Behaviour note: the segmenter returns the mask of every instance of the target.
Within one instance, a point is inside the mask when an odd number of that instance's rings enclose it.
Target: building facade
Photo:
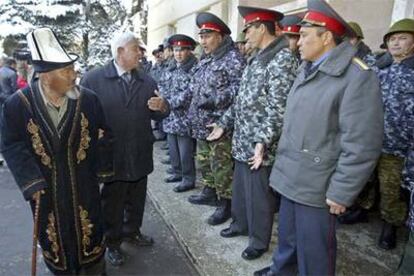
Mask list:
[[[155,49],[162,42],[164,38],[176,33],[182,33],[197,38],[198,29],[195,23],[196,13],[204,11],[214,13],[231,27],[233,39],[240,32],[243,23],[236,7],[240,5],[252,6],[275,9],[288,14],[307,10],[306,7],[307,0],[148,0],[148,38],[147,42],[149,50]],[[402,18],[409,17],[414,17],[414,0],[327,0],[346,20],[359,22],[364,32],[366,43],[375,50],[379,49],[382,39],[383,34],[393,22]]]

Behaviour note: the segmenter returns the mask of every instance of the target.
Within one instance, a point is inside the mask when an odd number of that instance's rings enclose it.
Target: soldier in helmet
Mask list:
[[[414,274],[414,147],[411,143],[409,152],[406,158],[405,167],[403,172],[404,178],[404,187],[408,192],[410,196],[409,205],[407,225],[410,230],[409,239],[405,247],[404,253],[397,275],[410,275]],[[402,25],[407,25],[405,26],[400,26],[399,29],[409,33],[413,34],[414,30],[413,20],[406,20],[399,23]],[[411,72],[412,77],[413,72]]]
[[[401,199],[400,194],[403,167],[405,162],[409,163],[407,159],[413,146],[414,138],[414,92],[414,57],[414,19],[403,19],[393,24],[383,38],[384,43],[389,51],[377,61],[375,69],[380,80],[384,106],[384,119],[385,123],[383,148],[381,157],[378,164],[378,173],[380,188],[380,204],[381,216],[383,220],[383,226],[378,244],[383,249],[393,249],[396,245],[396,231],[397,227],[403,224],[407,214],[407,208],[406,203]]]
[[[349,26],[353,29],[354,33],[350,38],[349,40],[351,44],[355,46],[358,50],[356,56],[357,57],[363,60],[367,65],[372,66],[376,63],[376,59],[370,48],[363,42],[364,36],[363,32],[359,24],[355,22],[348,22]]]

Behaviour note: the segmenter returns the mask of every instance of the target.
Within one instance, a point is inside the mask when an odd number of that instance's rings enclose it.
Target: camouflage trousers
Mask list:
[[[222,138],[217,141],[210,142],[203,140],[197,140],[197,154],[196,158],[197,162],[197,167],[201,174],[201,180],[202,184],[215,189],[219,198],[231,199],[232,191],[232,178],[234,165],[231,154],[231,138],[222,136]]]
[[[401,198],[401,191],[402,171],[404,163],[404,159],[400,157],[388,154],[382,154],[379,160],[378,167],[378,174],[380,190],[380,206],[381,216],[386,222],[398,226],[403,224],[407,215],[407,204]]]
[[[356,201],[356,204],[362,208],[366,210],[369,210],[373,208],[375,204],[375,202],[377,195],[378,179],[377,175],[378,175],[377,169],[375,169],[375,170],[370,177],[367,182],[367,183],[359,195]]]

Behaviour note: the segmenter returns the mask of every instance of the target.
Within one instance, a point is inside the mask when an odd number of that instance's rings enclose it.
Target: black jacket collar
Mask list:
[[[362,41],[360,41],[357,46],[357,52],[355,56],[361,59],[362,59],[367,55],[372,53],[371,49]]]
[[[410,57],[405,59],[401,62],[403,64],[411,69],[414,69],[414,55]]]
[[[392,65],[394,61],[393,58],[389,52],[388,52],[384,54],[377,60],[376,65],[379,69],[383,69]],[[414,69],[414,55],[412,56],[407,58],[402,61],[401,62],[401,63],[411,69]]]
[[[188,73],[191,69],[197,62],[197,58],[194,55],[190,55],[187,59],[180,67],[183,71]]]
[[[234,43],[232,39],[229,35],[226,35],[223,39],[223,41],[219,47],[212,53],[213,58],[216,60],[220,59],[226,55],[230,50],[234,49]]]
[[[106,78],[119,78],[118,73],[113,62],[113,60],[109,61],[104,67],[105,75]],[[143,78],[142,74],[144,74],[145,73],[140,70],[134,69],[131,72],[131,77],[137,80],[143,80]]]
[[[233,49],[235,49],[234,43],[232,39],[229,35],[227,35],[223,37],[223,41],[222,42],[217,49],[212,52],[212,53],[207,55],[203,53],[200,59],[201,60],[212,58],[215,60],[218,60],[225,56],[227,53]]]
[[[261,51],[259,51],[257,55],[249,61],[249,64],[252,60],[257,59],[265,66],[270,62],[279,51],[289,46],[288,42],[285,36],[283,35],[278,37],[271,42],[266,48]]]

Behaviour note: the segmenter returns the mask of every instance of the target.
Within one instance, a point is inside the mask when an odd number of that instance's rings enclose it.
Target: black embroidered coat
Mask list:
[[[1,150],[12,173],[26,200],[29,200],[33,211],[34,203],[31,199],[35,192],[43,189],[46,193],[41,196],[39,223],[39,242],[43,250],[43,255],[47,265],[54,274],[74,274],[82,266],[89,265],[100,260],[105,251],[102,226],[98,177],[109,177],[112,173],[112,146],[111,132],[106,126],[101,105],[95,93],[85,89],[80,90],[80,97],[76,100],[68,99],[67,111],[56,130],[51,121],[38,88],[38,81],[34,80],[31,86],[14,94],[5,102],[2,119],[2,132]]]

